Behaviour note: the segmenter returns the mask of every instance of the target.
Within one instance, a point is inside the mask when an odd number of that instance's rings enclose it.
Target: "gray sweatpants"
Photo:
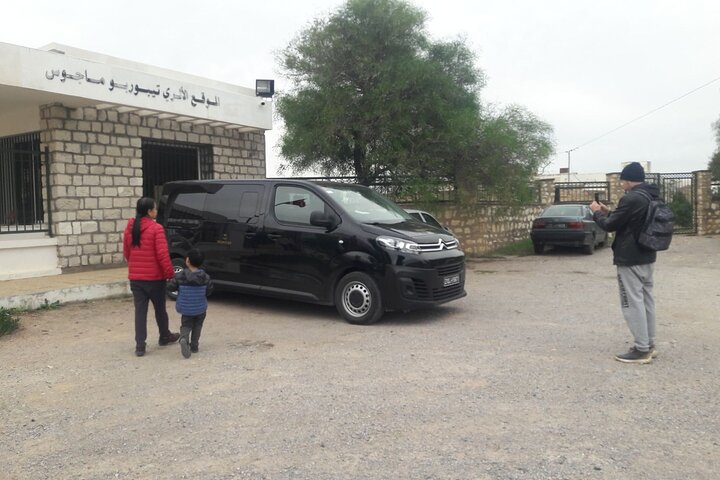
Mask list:
[[[634,338],[635,348],[641,351],[648,351],[650,346],[655,344],[656,328],[655,307],[653,295],[653,284],[654,264],[631,266],[618,266],[617,269],[621,307],[624,318]]]

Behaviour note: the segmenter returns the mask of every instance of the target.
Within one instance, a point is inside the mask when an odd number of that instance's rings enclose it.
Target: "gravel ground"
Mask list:
[[[611,358],[630,347],[630,337],[619,311],[615,276],[608,247],[588,256],[571,251],[552,251],[540,256],[469,261],[466,298],[429,311],[386,315],[381,322],[371,327],[352,326],[341,320],[332,308],[220,293],[212,298],[199,353],[185,361],[176,346],[160,347],[151,342],[145,358],[133,356],[132,300],[126,298],[75,304],[23,314],[21,330],[0,339],[0,478],[7,479],[510,479],[717,479],[720,471],[720,383],[718,379],[720,237],[678,237],[656,265],[656,294],[659,320],[658,357],[651,365],[625,365]],[[172,323],[179,325],[178,314],[171,312]]]

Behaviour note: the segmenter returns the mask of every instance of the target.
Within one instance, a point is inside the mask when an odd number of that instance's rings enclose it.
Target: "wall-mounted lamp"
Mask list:
[[[274,80],[262,79],[256,79],[256,96],[264,98],[271,98],[274,94]]]

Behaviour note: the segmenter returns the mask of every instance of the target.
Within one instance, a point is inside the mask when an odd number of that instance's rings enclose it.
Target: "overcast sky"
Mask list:
[[[477,64],[487,75],[487,85],[482,94],[483,101],[497,105],[520,104],[554,127],[557,152],[545,173],[554,173],[569,163],[566,151],[578,147],[570,155],[571,171],[582,173],[618,171],[622,161],[650,161],[655,172],[682,172],[705,169],[716,145],[711,124],[720,118],[720,0],[606,0],[602,3],[579,0],[417,0],[410,2],[428,12],[428,35],[437,40],[463,36],[477,56]],[[278,74],[276,53],[315,18],[328,15],[344,2],[338,0],[198,1],[31,1],[9,0],[3,3],[0,41],[35,48],[54,42],[253,88],[255,78],[276,78],[276,90],[287,84]],[[273,176],[280,161],[276,146],[281,126],[276,120],[275,129],[267,134],[268,176]]]

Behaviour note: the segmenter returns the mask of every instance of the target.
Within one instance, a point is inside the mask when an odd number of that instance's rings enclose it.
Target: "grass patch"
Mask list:
[[[18,328],[19,324],[19,318],[15,316],[17,311],[7,309],[0,307],[0,336],[4,335],[9,334]]]
[[[523,240],[504,245],[484,255],[492,257],[501,256],[525,256],[534,254],[534,251],[532,242],[529,238]]]

